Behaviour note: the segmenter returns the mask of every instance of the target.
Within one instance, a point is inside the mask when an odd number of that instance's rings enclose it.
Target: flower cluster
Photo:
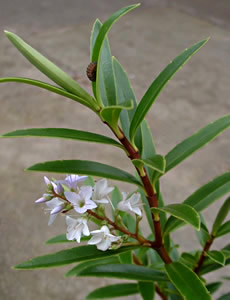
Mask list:
[[[88,241],[88,244],[92,245],[96,245],[98,249],[104,251],[111,248],[112,243],[121,244],[122,240],[121,236],[111,234],[111,230],[123,229],[123,233],[126,229],[118,226],[116,222],[111,221],[105,214],[105,205],[112,203],[108,195],[113,191],[114,188],[109,186],[107,180],[103,179],[96,182],[93,186],[85,184],[88,176],[69,175],[63,180],[50,180],[46,177],[44,177],[47,189],[41,198],[35,201],[35,203],[45,203],[50,214],[48,225],[51,225],[59,214],[66,215],[67,232],[66,236],[68,240],[75,240],[80,244],[82,236],[91,237]],[[114,215],[118,216],[120,211],[133,213],[141,218],[142,213],[140,207],[140,193],[135,193],[128,197],[126,193],[122,193],[123,200],[118,203],[117,209]],[[100,229],[90,231],[88,224],[91,219],[92,222],[94,217],[100,221]],[[70,211],[74,211],[75,215],[69,214]]]

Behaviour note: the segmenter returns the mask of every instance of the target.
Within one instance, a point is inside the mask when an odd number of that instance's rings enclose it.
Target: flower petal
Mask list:
[[[74,205],[76,205],[77,201],[79,198],[79,197],[75,192],[71,192],[68,191],[64,192],[64,194],[67,200],[73,204]]]
[[[54,215],[50,215],[50,216],[48,224],[49,225],[53,224],[53,223],[57,216],[57,214],[52,214]]]
[[[96,235],[92,237],[88,242],[89,245],[94,245],[100,243],[102,241],[102,237],[100,235]]]
[[[97,249],[104,251],[106,251],[111,245],[111,243],[109,239],[104,239],[104,240],[97,244]]]

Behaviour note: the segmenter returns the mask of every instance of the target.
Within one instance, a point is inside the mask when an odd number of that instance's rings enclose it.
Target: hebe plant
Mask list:
[[[88,295],[86,299],[99,299],[140,294],[143,299],[152,300],[157,293],[162,299],[170,299],[207,300],[222,285],[221,281],[208,283],[203,276],[218,269],[222,268],[230,263],[230,244],[219,250],[210,250],[216,239],[230,232],[230,221],[224,222],[230,208],[230,197],[225,200],[217,215],[211,230],[207,228],[201,212],[230,191],[230,172],[221,175],[201,187],[181,203],[165,204],[160,191],[160,181],[161,177],[230,126],[230,115],[221,118],[203,128],[177,145],[165,156],[156,153],[152,136],[145,117],[158,95],[170,79],[184,63],[206,43],[207,39],[199,42],[184,51],[169,64],[153,82],[138,104],[126,73],[116,58],[112,57],[107,36],[111,27],[119,18],[140,5],[131,5],[116,12],[102,24],[98,19],[94,24],[90,41],[91,63],[87,70],[88,77],[92,80],[93,97],[74,80],[13,33],[6,32],[7,37],[26,58],[57,85],[53,85],[28,78],[2,78],[0,82],[13,81],[33,85],[61,95],[73,100],[87,107],[98,116],[103,123],[111,129],[116,139],[89,132],[60,128],[40,128],[19,130],[5,134],[1,137],[27,137],[25,136],[63,138],[105,144],[120,148],[130,159],[130,163],[136,168],[136,174],[132,175],[123,170],[97,162],[76,160],[49,161],[31,166],[26,170],[69,174],[62,180],[49,179],[45,176],[46,190],[44,194],[36,203],[44,203],[50,211],[50,225],[58,215],[66,216],[67,234],[57,236],[49,240],[47,244],[72,242],[73,248],[34,258],[15,266],[16,269],[33,269],[53,267],[77,263],[65,276],[88,276],[117,278],[133,280],[133,283],[114,284],[97,289]],[[196,231],[201,247],[181,254],[179,246],[175,244],[170,236],[172,232],[185,225],[192,225]],[[130,183],[134,186],[132,194],[121,193],[118,187],[110,187],[106,179],[111,179]],[[150,236],[144,236],[140,226],[144,212],[151,232]],[[89,244],[80,246],[75,244],[83,241]],[[97,182],[90,176],[101,177]],[[229,294],[218,299],[229,299]],[[112,217],[108,217],[108,210],[112,211]],[[91,223],[96,224],[93,229]]]

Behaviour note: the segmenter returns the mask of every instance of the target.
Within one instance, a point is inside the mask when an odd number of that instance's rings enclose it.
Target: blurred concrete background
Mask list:
[[[165,65],[185,48],[199,40],[210,36],[211,40],[180,71],[161,94],[147,117],[155,138],[158,153],[165,154],[177,143],[208,123],[230,112],[229,96],[230,92],[230,4],[228,0],[174,0],[144,0],[141,7],[119,20],[110,33],[110,37],[112,52],[126,68],[138,99],[143,95],[148,86]],[[92,145],[76,142],[33,138],[33,139],[0,140],[0,156],[1,168],[0,177],[1,203],[0,226],[1,233],[0,256],[0,300],[36,300],[40,299],[49,300],[82,300],[90,290],[116,280],[72,278],[66,280],[63,275],[70,267],[38,271],[13,271],[11,266],[35,256],[62,249],[63,246],[45,246],[43,242],[57,234],[65,232],[64,218],[59,218],[52,227],[47,226],[48,217],[40,207],[35,206],[34,202],[43,192],[45,186],[42,178],[43,174],[24,173],[23,169],[37,162],[58,159],[89,159],[115,165],[131,172],[132,168],[122,153],[108,146],[103,146],[103,156],[99,145]],[[32,45],[55,62],[89,90],[90,84],[85,75],[85,70],[89,60],[89,40],[92,24],[97,16],[103,21],[116,10],[133,2],[129,1],[96,0],[63,1],[59,0],[40,1],[24,0],[0,1],[0,30],[7,29],[18,33]],[[69,100],[36,88],[12,83],[0,85],[0,134],[19,128],[42,127],[66,127],[92,131],[110,135],[110,133],[89,110]],[[229,170],[230,161],[229,154],[229,132],[225,132],[208,146],[204,148],[172,171],[163,178],[162,187],[166,203],[183,201],[186,197],[201,185],[218,175]],[[0,37],[0,77],[9,76],[22,76],[45,80],[47,79],[25,60],[1,32]],[[183,241],[182,250],[194,248],[197,244],[193,231],[183,227],[176,240]],[[210,224],[216,214],[217,209],[224,200],[220,200],[204,212]],[[216,249],[227,244],[228,236],[212,247]],[[211,277],[213,281],[224,275],[223,271],[214,273]],[[219,295],[229,290],[226,284]],[[137,296],[126,299],[139,299]]]

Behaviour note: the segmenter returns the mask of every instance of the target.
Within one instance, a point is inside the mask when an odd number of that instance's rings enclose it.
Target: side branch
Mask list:
[[[202,266],[206,257],[206,252],[209,251],[210,248],[214,240],[214,236],[212,234],[211,237],[206,243],[204,247],[198,262],[196,267],[194,268],[194,272],[197,273],[198,273]]]

